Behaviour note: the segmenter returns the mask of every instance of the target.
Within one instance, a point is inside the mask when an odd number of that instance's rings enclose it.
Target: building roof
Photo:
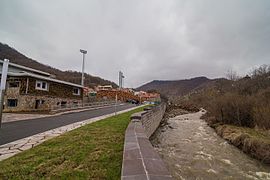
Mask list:
[[[99,88],[112,88],[112,85],[98,85]]]
[[[63,84],[72,86],[80,88],[81,88],[85,87],[81,85],[68,82],[56,79],[52,79],[54,78],[39,75],[27,72],[13,73],[15,72],[8,72],[8,76],[19,77],[30,77],[37,78],[37,79],[49,81]],[[1,71],[0,73],[1,75]]]
[[[51,76],[51,74],[43,71],[38,70],[24,66],[9,62],[9,66],[15,67],[16,68],[21,69],[25,71],[29,71],[35,73],[46,76]],[[0,64],[3,64],[4,61],[0,59]]]

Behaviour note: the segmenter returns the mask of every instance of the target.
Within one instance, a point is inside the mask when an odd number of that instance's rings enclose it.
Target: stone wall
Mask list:
[[[152,107],[150,111],[148,111],[148,113],[143,114],[141,120],[143,126],[145,130],[145,132],[148,138],[154,133],[159,126],[160,123],[164,115],[166,109],[166,105],[167,104],[163,103],[162,104],[158,106]]]
[[[158,179],[169,180],[173,179],[171,175],[163,161],[150,143],[149,138],[153,132],[158,126],[163,116],[166,107],[163,103],[162,105],[155,107],[151,110],[133,114],[131,118],[132,119],[128,126],[126,130],[125,137],[123,157],[121,179],[124,180],[138,179],[153,180]],[[143,125],[143,120],[146,126]],[[153,123],[153,125],[150,124]]]
[[[47,96],[27,95],[20,95],[22,96],[18,96],[15,98],[19,101],[18,102],[16,107],[8,107],[7,104],[7,100],[8,98],[12,99],[12,96],[6,96],[4,99],[5,104],[3,112],[21,112],[40,111],[50,111],[53,105],[54,106],[61,106],[61,102],[66,102],[67,105],[76,103],[77,104],[81,104],[82,100],[71,99],[67,98],[60,98]],[[37,108],[36,106],[36,102],[37,100],[41,102],[38,106]]]

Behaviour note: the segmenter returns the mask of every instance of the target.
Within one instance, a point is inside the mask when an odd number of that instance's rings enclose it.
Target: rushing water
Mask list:
[[[265,165],[245,154],[235,147],[229,144],[215,133],[213,129],[208,126],[204,121],[200,119],[202,112],[198,112],[175,117],[168,120],[169,126],[174,128],[169,128],[165,131],[161,129],[159,133],[155,137],[158,143],[156,149],[164,160],[175,179],[270,179],[270,166]]]

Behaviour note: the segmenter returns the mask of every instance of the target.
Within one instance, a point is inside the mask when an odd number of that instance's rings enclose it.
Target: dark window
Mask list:
[[[19,87],[19,82],[9,82],[9,88],[14,88]]]
[[[17,104],[18,100],[16,99],[8,99],[7,102],[7,106],[10,107],[17,107]]]
[[[41,88],[41,83],[38,82],[36,86],[39,88]]]
[[[76,95],[80,95],[80,89],[78,88],[74,88],[73,90],[73,94]]]
[[[61,101],[61,107],[66,107],[67,103],[66,101]]]
[[[47,83],[43,82],[42,83],[42,89],[47,89]]]

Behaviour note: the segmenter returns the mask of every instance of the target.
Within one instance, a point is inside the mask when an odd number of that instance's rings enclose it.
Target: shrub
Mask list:
[[[195,93],[190,93],[190,95],[182,98],[182,104],[194,104],[198,107],[204,107],[208,112],[207,116],[212,118],[208,123],[213,123],[234,124],[232,125],[251,127],[251,128],[256,127],[263,129],[270,129],[270,65],[264,65],[252,71],[251,75],[237,80],[232,81],[228,81],[220,80],[216,81],[214,86],[210,86],[206,87]],[[212,117],[216,117],[214,121]]]
[[[254,127],[254,120],[252,116],[252,111],[253,105],[252,107],[253,102],[253,98],[249,96],[244,96],[233,93],[227,93],[222,96],[216,98],[212,107],[212,112],[218,121],[227,124],[232,124],[240,126],[253,127]]]
[[[268,88],[266,89],[261,91],[257,94],[255,98],[256,98],[256,102],[253,109],[253,114],[256,126],[263,129],[270,129],[270,88]]]

